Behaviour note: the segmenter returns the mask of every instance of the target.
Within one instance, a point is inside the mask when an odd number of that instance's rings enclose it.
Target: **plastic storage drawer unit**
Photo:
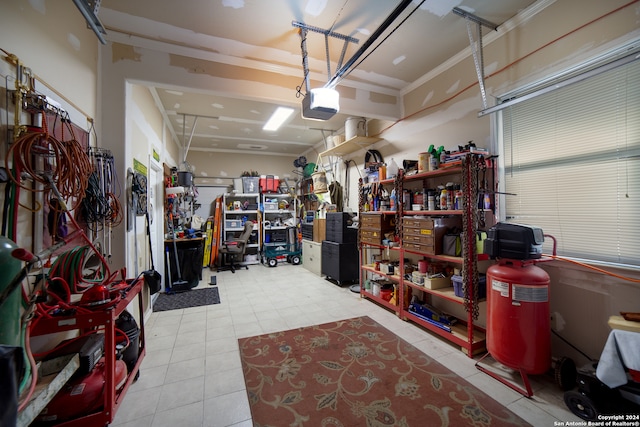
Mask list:
[[[322,243],[322,249],[321,272],[328,278],[334,279],[340,283],[345,282],[357,281],[359,278],[358,249],[356,243],[338,243],[324,240]]]

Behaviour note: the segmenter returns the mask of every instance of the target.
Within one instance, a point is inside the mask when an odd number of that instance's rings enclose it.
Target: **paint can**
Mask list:
[[[439,157],[433,154],[432,153],[429,157],[429,164],[428,168],[429,171],[433,171],[438,170],[439,164]]]
[[[420,273],[425,274],[427,273],[428,266],[428,262],[425,260],[419,260],[418,263],[418,269]]]
[[[418,173],[420,173],[425,172],[429,170],[429,162],[430,154],[427,152],[423,152],[418,154]]]

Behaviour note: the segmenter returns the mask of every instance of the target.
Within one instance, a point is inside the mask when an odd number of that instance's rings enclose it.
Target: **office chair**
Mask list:
[[[250,237],[253,230],[253,222],[249,221],[245,221],[244,229],[238,238],[237,238],[222,242],[219,251],[222,256],[220,258],[220,264],[217,269],[218,272],[225,270],[231,270],[233,274],[238,266],[238,262],[242,261]],[[247,265],[244,266],[248,269]]]

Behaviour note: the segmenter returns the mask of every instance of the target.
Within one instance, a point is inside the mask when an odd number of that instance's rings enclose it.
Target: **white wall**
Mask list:
[[[3,82],[1,113],[0,160],[3,165],[12,135],[8,130],[14,125],[14,104],[5,105],[4,100],[12,98],[6,96],[6,90],[13,91],[16,87],[16,60],[34,78],[36,91],[49,97],[59,103],[70,115],[71,120],[81,128],[90,129],[90,120],[96,117],[97,60],[98,42],[93,33],[86,29],[85,21],[71,2],[55,7],[48,3],[32,3],[22,0],[9,0],[0,2],[0,47],[5,51],[0,53],[0,72]],[[42,229],[42,209],[34,215],[26,209],[19,208],[16,240],[19,246],[38,251],[42,249],[39,244],[40,236],[33,237],[32,228]],[[26,207],[32,203],[31,193],[22,190],[20,200]],[[30,124],[30,117],[25,114],[20,118],[20,124]],[[0,195],[0,202],[4,202],[4,190]],[[5,59],[10,55],[14,57],[10,60]],[[52,61],[56,62],[57,66],[52,66]],[[29,83],[25,78],[22,84]]]
[[[71,1],[60,2],[15,0],[3,0],[0,4],[0,32],[1,48],[15,55],[43,81],[52,87],[67,99],[80,111],[90,117],[96,118],[98,51],[99,41],[91,30],[87,28],[85,20]],[[77,123],[82,126],[86,123]]]
[[[131,84],[126,84],[127,91],[126,142],[132,161],[136,161],[142,164],[147,168],[148,187],[148,204],[150,224],[153,229],[152,235],[156,236],[153,248],[154,266],[162,275],[165,281],[164,268],[164,238],[164,200],[163,167],[162,163],[154,158],[154,151],[159,154],[164,152],[164,142],[162,138],[164,133],[164,125],[163,118],[148,87]],[[149,269],[151,264],[148,238],[146,232],[146,221],[144,216],[135,216],[136,225],[134,230],[127,233],[126,253],[127,265],[128,270],[141,272]],[[149,295],[145,291],[145,311],[150,310]],[[151,176],[157,176],[156,182],[152,182]],[[155,170],[157,174],[151,174],[151,169]],[[134,167],[130,163],[127,167]]]
[[[624,8],[612,14],[607,13],[628,3],[622,0],[606,2],[566,0],[551,2],[539,2],[548,5],[541,12],[518,23],[510,23],[514,30],[486,37],[484,54],[486,85],[490,103],[505,92],[573,67],[616,47],[640,38],[638,19],[640,8],[637,4]],[[447,67],[432,72],[425,81],[405,93],[404,100],[405,117],[411,115],[410,119],[397,124],[381,134],[385,141],[374,145],[388,160],[392,155],[398,164],[403,158],[414,159],[431,144],[444,146],[448,149],[472,140],[479,146],[495,148],[494,117],[477,118],[477,112],[483,108],[472,58],[468,53],[452,59]],[[595,358],[599,357],[609,332],[606,320],[622,311],[637,311],[640,300],[640,285],[563,262],[558,261],[539,265],[551,275],[550,305],[558,332],[583,351]],[[586,363],[586,359],[553,336],[553,356],[570,356],[580,364]],[[640,270],[609,270],[633,278],[640,279]],[[357,188],[352,180],[350,206],[357,206]],[[359,151],[352,156],[362,169],[364,153]],[[578,31],[574,30],[590,22]]]

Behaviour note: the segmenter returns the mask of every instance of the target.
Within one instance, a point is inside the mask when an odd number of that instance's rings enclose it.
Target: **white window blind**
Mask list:
[[[505,108],[502,112],[502,138],[504,153],[504,190],[517,196],[505,196],[506,221],[537,226],[558,240],[558,255],[590,260],[640,266],[640,59],[582,81]],[[545,253],[551,253],[550,238],[545,243]]]

